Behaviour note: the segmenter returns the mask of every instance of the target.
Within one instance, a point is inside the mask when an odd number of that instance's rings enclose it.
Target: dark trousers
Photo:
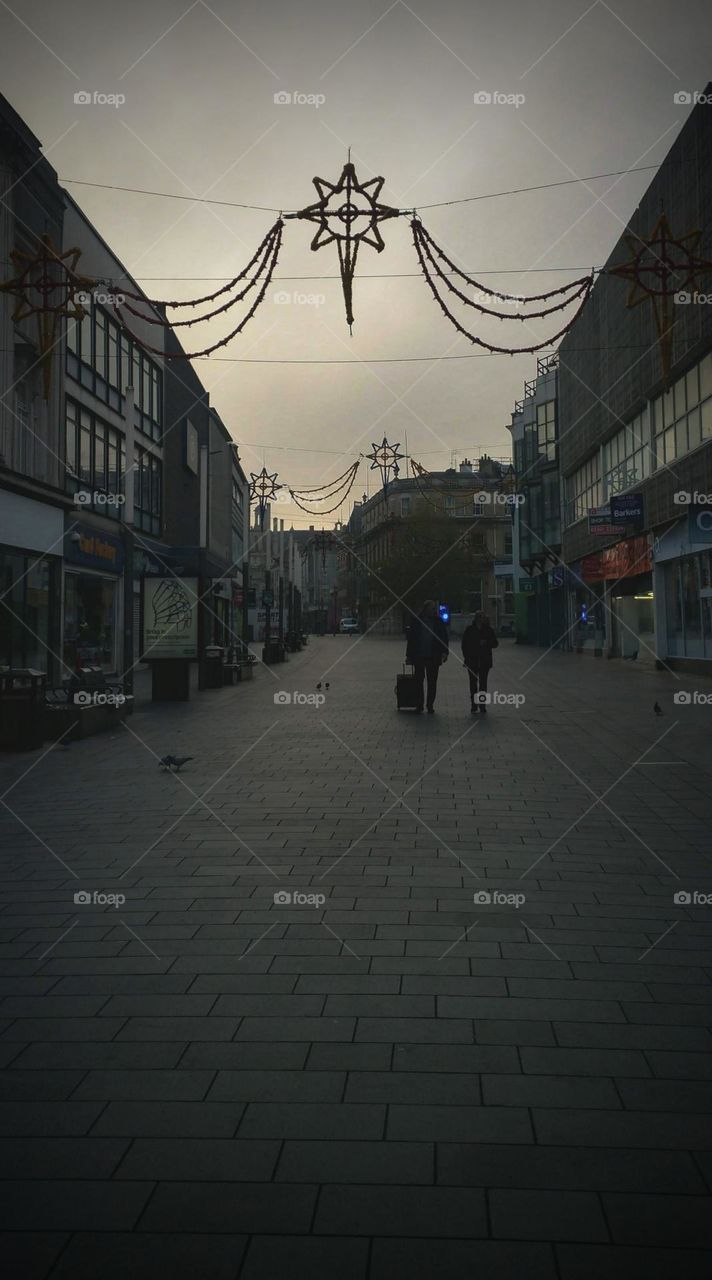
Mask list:
[[[414,664],[414,672],[418,687],[418,707],[422,708],[424,704],[424,683],[427,675],[427,706],[432,707],[435,701],[440,663],[440,658],[431,658],[429,659],[415,659]]]
[[[489,671],[490,667],[482,667],[478,668],[468,668],[470,693],[471,701],[474,705],[475,696],[479,691],[486,692]]]

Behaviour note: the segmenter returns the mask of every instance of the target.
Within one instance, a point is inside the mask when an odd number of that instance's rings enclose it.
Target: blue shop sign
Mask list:
[[[642,526],[644,522],[644,498],[642,493],[626,493],[612,496],[609,502],[612,522]]]
[[[64,558],[67,563],[90,569],[102,570],[119,574],[123,572],[124,564],[124,546],[122,540],[93,526],[74,522],[64,535]]]
[[[712,543],[712,504],[706,506],[694,504],[688,508],[688,537],[690,544],[701,543]]]

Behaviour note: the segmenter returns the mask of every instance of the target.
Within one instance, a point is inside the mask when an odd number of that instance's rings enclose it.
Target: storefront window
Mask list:
[[[71,671],[90,666],[97,666],[108,672],[117,670],[117,602],[118,580],[91,574],[66,573],[65,579],[64,663]]]
[[[701,615],[696,557],[687,557],[681,562],[682,596],[685,636],[685,649],[687,657],[697,657],[702,656],[701,630]]]
[[[51,608],[54,567],[47,559],[39,559],[20,553],[0,552],[0,667],[29,667],[46,672],[50,670],[52,650],[56,642],[51,633]]]

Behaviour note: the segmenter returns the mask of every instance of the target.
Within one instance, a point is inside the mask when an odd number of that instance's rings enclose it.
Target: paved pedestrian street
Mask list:
[[[240,687],[200,694],[187,704],[139,705],[122,729],[74,745],[0,758],[2,845],[1,1157],[5,1274],[13,1279],[270,1280],[323,1276],[349,1280],[482,1277],[486,1280],[636,1280],[710,1277],[712,1151],[709,977],[712,970],[711,705],[673,703],[675,690],[712,692],[712,682],[644,667],[500,643],[490,684],[500,694],[526,696],[471,717],[465,676],[454,654],[442,673],[435,716],[396,713],[393,688],[404,647],[396,640],[328,636]],[[194,757],[178,775],[158,768],[165,753]]]

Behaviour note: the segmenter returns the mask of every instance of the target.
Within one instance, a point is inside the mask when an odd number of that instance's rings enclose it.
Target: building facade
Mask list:
[[[521,566],[516,578],[516,634],[519,642],[563,648],[572,647],[567,618],[568,600],[562,568],[561,485],[559,456],[558,356],[538,358],[536,377],[524,383],[524,398],[515,404],[510,427],[512,438],[518,503],[515,508],[514,529],[515,558]]]
[[[64,489],[63,400],[63,374],[61,354],[53,351],[46,384],[40,354],[37,314],[14,321],[17,300],[8,293],[0,293],[0,594],[0,667],[29,668],[45,672],[51,681],[59,681],[62,673],[62,584],[65,513],[73,506]],[[3,279],[14,273],[11,252],[35,254],[41,235],[48,234],[59,250],[63,241],[64,199],[55,171],[41,153],[40,143],[9,104],[0,97],[0,256]]]
[[[710,520],[712,480],[712,274],[703,275],[699,294],[681,273],[673,314],[670,375],[666,378],[651,304],[626,307],[630,284],[603,271],[583,312],[561,345],[559,381],[560,454],[563,483],[563,556],[571,572],[569,599],[573,625],[594,633],[597,652],[670,665],[707,666],[712,658],[712,574]],[[674,235],[684,240],[695,229],[701,232],[693,252],[701,258],[712,259],[709,211],[712,204],[712,115],[705,104],[696,105],[629,222],[628,235],[647,241],[663,210]],[[606,264],[607,269],[629,261],[630,242],[621,236]]]
[[[78,249],[77,272],[88,280],[81,319],[59,318],[50,359],[42,361],[37,310],[16,321],[17,297],[0,293],[0,667],[44,671],[50,685],[60,685],[90,667],[122,680],[128,693],[143,656],[141,602],[147,577],[195,579],[199,596],[199,660],[209,645],[229,646],[244,637],[250,492],[234,443],[172,331],[74,200],[62,189],[37,140],[6,101],[0,100],[0,255],[10,265],[13,252],[35,255],[42,236],[49,236],[57,255]],[[124,289],[138,298],[141,316],[130,314],[130,329],[119,320]]]
[[[341,596],[354,607],[365,631],[400,634],[409,621],[412,605],[401,602],[409,586],[407,550],[418,527],[420,546],[414,547],[411,577],[415,588],[419,565],[429,570],[432,556],[443,565],[440,582],[436,572],[431,590],[449,605],[452,629],[456,634],[476,610],[483,609],[500,632],[514,626],[513,549],[514,472],[510,460],[496,460],[483,455],[476,468],[467,458],[456,468],[393,480],[387,488],[355,505],[345,537],[347,544],[341,555]],[[453,582],[450,570],[449,552],[455,556],[467,551],[467,569]],[[395,562],[402,565],[399,590],[390,581]],[[432,526],[433,544],[428,543],[429,521]]]

